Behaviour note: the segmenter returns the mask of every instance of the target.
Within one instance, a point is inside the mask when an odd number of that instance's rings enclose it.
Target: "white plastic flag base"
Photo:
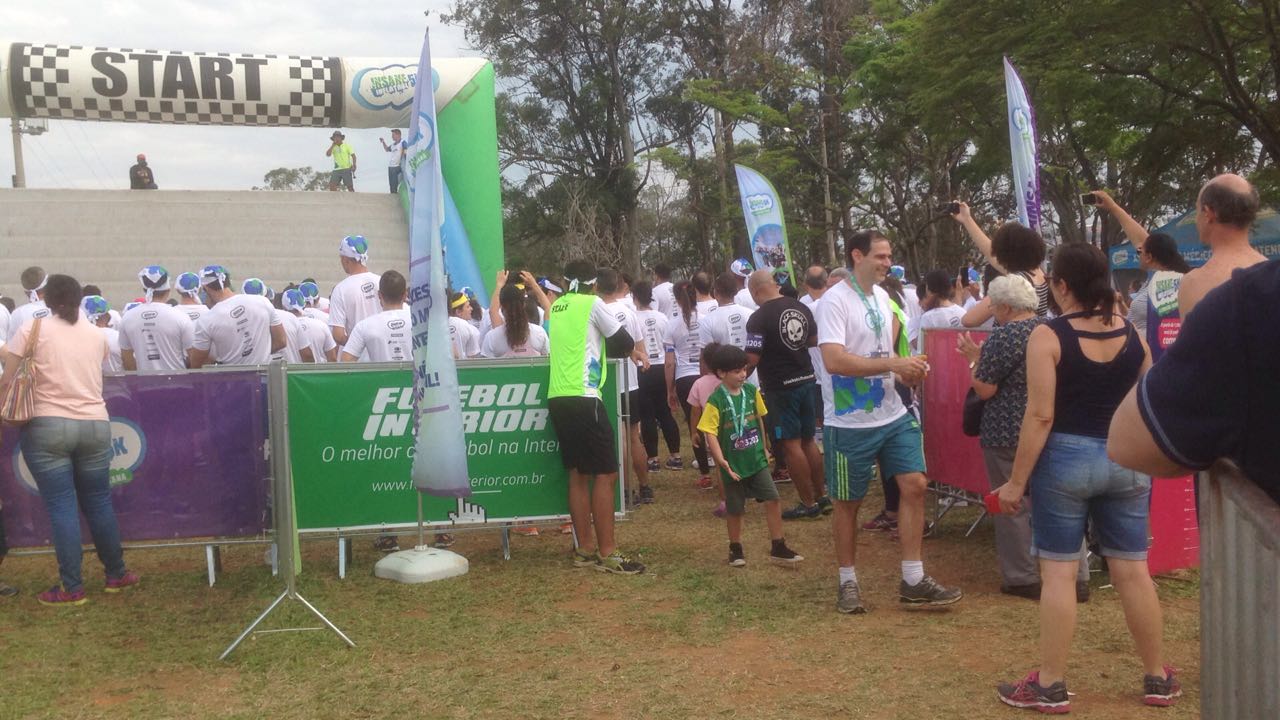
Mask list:
[[[394,552],[384,557],[375,564],[374,573],[376,577],[408,584],[425,583],[466,574],[469,569],[469,561],[464,557],[451,551],[433,548],[429,546],[420,546],[413,549]]]

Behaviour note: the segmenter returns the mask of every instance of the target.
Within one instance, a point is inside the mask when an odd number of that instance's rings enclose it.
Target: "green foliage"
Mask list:
[[[268,171],[264,176],[262,186],[254,186],[252,190],[283,191],[318,191],[327,189],[329,173],[306,167],[297,168],[278,168]]]

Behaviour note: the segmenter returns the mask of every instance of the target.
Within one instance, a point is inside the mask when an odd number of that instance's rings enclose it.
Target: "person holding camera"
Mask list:
[[[945,210],[963,229],[992,266],[1007,274],[1018,274],[1031,283],[1036,292],[1038,300],[1036,314],[1041,317],[1048,316],[1050,309],[1050,290],[1047,278],[1041,267],[1046,256],[1046,245],[1038,232],[1016,222],[1004,223],[996,232],[994,238],[988,236],[973,218],[967,203],[954,200]],[[990,299],[983,299],[966,312],[963,321],[964,327],[977,328],[993,316]]]

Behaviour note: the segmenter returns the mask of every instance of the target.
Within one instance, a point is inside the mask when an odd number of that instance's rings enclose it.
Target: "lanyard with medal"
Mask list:
[[[878,301],[874,306],[866,294],[852,276],[848,281],[862,301],[867,311],[866,322],[875,334],[876,349],[867,356],[871,358],[887,358],[891,355],[884,347],[883,333],[884,327],[884,317],[878,306]],[[872,377],[889,379],[891,372]]]
[[[725,391],[728,401],[727,405],[734,430],[729,437],[735,450],[745,450],[759,442],[759,432],[755,427],[746,432],[746,392],[740,389],[737,398],[737,407],[734,401],[735,396]]]

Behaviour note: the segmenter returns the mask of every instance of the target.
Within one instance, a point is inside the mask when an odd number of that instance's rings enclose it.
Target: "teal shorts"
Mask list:
[[[824,469],[828,492],[832,499],[844,501],[859,501],[863,499],[876,472],[877,461],[885,478],[911,473],[922,473],[926,471],[919,421],[907,412],[902,417],[884,426],[859,429],[835,427],[829,424],[824,426]]]

